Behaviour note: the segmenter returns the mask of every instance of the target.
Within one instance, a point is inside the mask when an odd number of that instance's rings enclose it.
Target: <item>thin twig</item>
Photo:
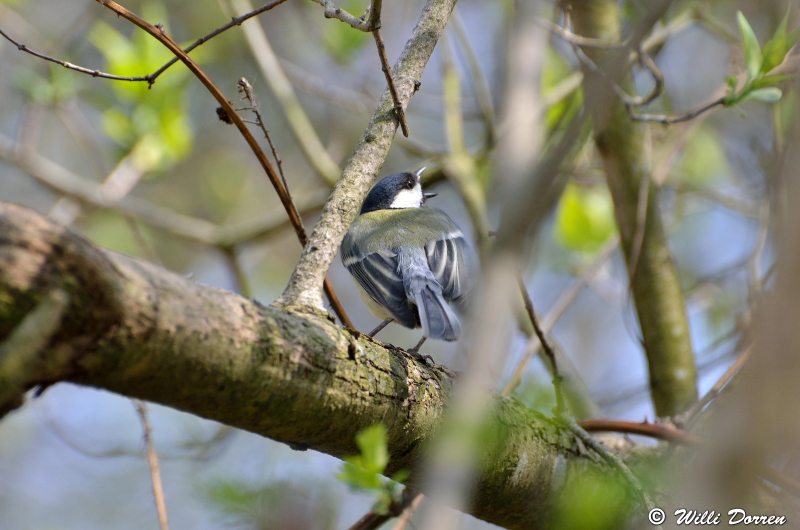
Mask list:
[[[689,445],[697,445],[705,441],[700,437],[689,433],[669,423],[651,423],[645,422],[639,423],[621,420],[599,419],[590,419],[576,422],[588,432],[618,432],[646,436],[672,442]]]
[[[634,111],[635,107],[646,106],[663,93],[664,87],[664,75],[647,53],[647,47],[642,43],[637,49],[636,53],[641,64],[649,71],[655,82],[654,88],[647,97],[631,96],[615,82],[608,77],[604,70],[597,65],[587,54],[583,52],[583,48],[621,49],[627,47],[627,43],[617,44],[607,43],[577,36],[549,21],[547,27],[572,44],[573,49],[581,64],[593,73],[608,81],[613,91],[623,103],[632,121],[641,122],[655,122],[667,125],[688,121],[699,115],[727,102],[727,96],[725,96],[678,116],[670,116],[663,114],[638,114]]]
[[[670,116],[663,114],[631,114],[630,116],[633,121],[642,122],[653,122],[660,123],[664,125],[669,125],[688,121],[720,105],[724,105],[727,100],[727,95],[715,100],[678,116]]]
[[[534,309],[533,304],[521,274],[518,278],[519,287],[523,298],[526,311],[533,327],[535,333],[539,340],[543,350],[551,362],[553,371],[553,383],[555,391],[556,401],[556,405],[555,412],[558,417],[566,416],[567,410],[561,385],[563,379],[559,372],[555,353],[540,325]]]
[[[685,420],[684,424],[690,424],[697,414],[705,408],[705,406],[718,396],[722,389],[731,379],[742,368],[749,358],[751,353],[751,348],[749,345],[734,363],[726,371],[723,375],[706,394],[684,413]]]
[[[153,489],[157,510],[160,527],[161,530],[169,530],[168,522],[160,471],[158,456],[151,436],[152,428],[149,421],[147,408],[143,401],[131,400],[139,415],[143,430],[143,435],[146,446],[152,481]]]
[[[246,99],[251,105],[245,110],[250,110],[256,116],[256,120],[255,124],[259,126],[268,142],[274,159],[278,168],[279,173],[285,189],[288,191],[288,184],[286,180],[282,165],[282,160],[278,155],[275,147],[272,141],[261,114],[251,85],[246,78],[242,77],[238,82],[239,92],[244,94],[242,99]]]
[[[225,31],[235,26],[240,26],[244,21],[261,14],[283,3],[288,0],[273,0],[273,1],[261,7],[250,12],[237,17],[232,17],[231,22],[218,28],[210,33],[198,39],[191,45],[183,50],[187,54],[196,48]],[[155,72],[149,75],[146,80],[152,85],[159,76],[180,59],[176,56]]]
[[[224,112],[239,130],[266,172],[276,191],[291,221],[300,242],[304,247],[307,243],[308,238],[300,216],[279,176],[256,140],[243,120],[238,116],[231,103],[204,72],[165,32],[162,27],[156,27],[114,1],[110,0],[95,0],[142,29],[158,40],[181,60],[203,84],[219,103]],[[352,323],[341,305],[327,276],[324,281],[324,288],[332,308],[339,318],[343,325],[353,328]]]
[[[399,98],[391,72],[391,66],[388,60],[383,39],[379,26],[372,31],[373,36],[376,43],[381,64],[394,104],[394,108],[401,126],[404,137],[409,137],[410,131],[406,118],[405,113]]]

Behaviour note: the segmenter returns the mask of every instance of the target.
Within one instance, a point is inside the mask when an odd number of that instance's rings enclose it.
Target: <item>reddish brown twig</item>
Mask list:
[[[697,446],[705,442],[704,438],[689,433],[670,424],[662,423],[651,424],[646,422],[638,423],[619,420],[601,419],[597,420],[587,420],[576,422],[585,430],[591,432],[619,432],[647,436],[675,443]],[[757,475],[781,488],[795,496],[800,497],[800,483],[766,464],[760,464],[757,468]],[[745,353],[739,358],[745,357]],[[732,373],[737,372],[733,369]]]
[[[697,445],[705,441],[700,437],[682,430],[670,424],[664,423],[649,423],[645,422],[639,423],[620,420],[604,419],[578,421],[577,423],[588,432],[618,432],[646,436],[676,443],[691,445]]]
[[[154,494],[160,527],[161,530],[168,530],[168,522],[160,471],[158,456],[151,436],[152,428],[149,421],[147,409],[144,402],[137,400],[131,400],[139,415],[143,430],[143,435],[146,446]]]
[[[218,102],[223,111],[244,137],[253,152],[267,174],[283,205],[295,230],[297,237],[304,247],[308,240],[301,218],[279,176],[255,138],[243,120],[236,112],[231,103],[215,85],[207,75],[164,31],[162,27],[153,25],[114,1],[110,0],[96,0],[96,1],[150,34],[176,55],[203,84]],[[353,325],[340,303],[327,277],[324,281],[324,289],[332,308],[344,325],[353,329]]]

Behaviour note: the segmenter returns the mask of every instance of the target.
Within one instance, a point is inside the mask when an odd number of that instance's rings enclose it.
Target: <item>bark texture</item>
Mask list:
[[[670,253],[658,203],[658,188],[651,184],[646,157],[644,126],[633,122],[619,99],[593,104],[593,96],[608,92],[608,80],[586,70],[584,83],[588,109],[593,111],[595,142],[603,163],[615,208],[615,215],[631,279],[631,286],[641,327],[648,364],[652,399],[658,416],[673,416],[687,409],[697,398],[697,375],[687,316],[680,282]],[[572,4],[573,20],[577,34],[610,42],[621,42],[619,7],[616,0],[574,0]],[[599,65],[608,64],[613,57],[604,56],[604,52],[586,50]]]
[[[0,358],[0,397],[38,385],[69,381],[159,403],[260,434],[302,449],[309,448],[340,457],[358,452],[353,438],[360,429],[381,421],[389,429],[390,474],[400,469],[412,470],[411,484],[425,492],[417,467],[441,419],[454,384],[454,374],[441,367],[430,367],[404,351],[336,327],[326,313],[291,314],[218,289],[197,284],[150,264],[96,247],[79,235],[24,207],[0,202],[0,352],[5,356],[23,330],[42,320],[49,322],[46,339],[10,354],[27,356],[13,371]],[[556,493],[583,470],[604,467],[598,456],[576,441],[572,434],[511,399],[494,397],[488,432],[494,433],[482,457],[470,513],[489,522],[511,529],[544,528]],[[44,311],[50,300],[60,300],[60,311]]]

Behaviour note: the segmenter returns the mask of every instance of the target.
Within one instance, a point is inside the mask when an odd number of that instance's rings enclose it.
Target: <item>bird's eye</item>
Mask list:
[[[406,187],[409,189],[413,189],[414,185],[415,185],[414,182],[409,180],[408,182],[407,180]]]

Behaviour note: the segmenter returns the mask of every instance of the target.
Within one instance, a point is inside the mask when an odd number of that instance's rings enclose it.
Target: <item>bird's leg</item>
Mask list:
[[[427,337],[426,336],[422,336],[421,340],[419,341],[415,347],[408,351],[410,351],[415,353],[419,353],[420,348],[424,343],[427,339]]]
[[[436,364],[434,360],[430,355],[420,354],[419,351],[420,348],[428,338],[426,336],[422,336],[421,340],[417,344],[415,347],[408,351],[411,353],[416,355],[420,357],[427,362],[429,360],[431,364],[435,365]]]
[[[394,320],[394,319],[390,317],[381,322],[381,323],[368,334],[371,337],[373,337],[390,323]]]

